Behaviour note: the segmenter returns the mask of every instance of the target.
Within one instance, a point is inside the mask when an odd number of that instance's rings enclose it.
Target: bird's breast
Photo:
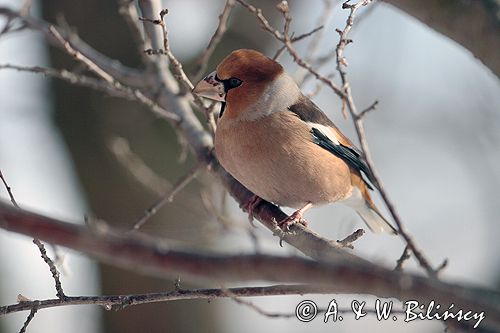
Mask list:
[[[343,199],[351,191],[351,184],[349,168],[343,161],[314,143],[307,125],[290,112],[282,111],[251,121],[240,121],[220,119],[215,136],[215,147],[217,156],[222,166],[234,177],[247,188],[264,199],[284,206],[297,208],[308,202],[315,204],[322,204]]]

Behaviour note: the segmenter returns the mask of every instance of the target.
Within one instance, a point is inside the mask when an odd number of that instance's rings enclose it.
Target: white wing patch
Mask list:
[[[335,134],[334,131],[332,131],[330,127],[316,123],[310,122],[306,122],[310,129],[315,128],[317,129],[331,140],[333,144],[339,145],[340,143]]]

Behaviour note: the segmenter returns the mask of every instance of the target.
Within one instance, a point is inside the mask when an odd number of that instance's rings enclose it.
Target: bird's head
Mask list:
[[[300,92],[293,79],[286,74],[280,64],[257,51],[246,49],[242,49],[231,52],[218,66],[216,70],[208,75],[196,85],[193,92],[204,97],[227,103],[227,110],[224,115],[229,118],[238,118],[246,120],[252,120],[290,106],[297,99]]]

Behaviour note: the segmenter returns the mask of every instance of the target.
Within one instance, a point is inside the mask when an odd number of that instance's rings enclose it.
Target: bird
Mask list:
[[[193,94],[221,102],[214,141],[215,155],[224,169],[255,195],[244,205],[250,213],[263,200],[282,206],[296,209],[293,214],[278,223],[280,227],[288,229],[291,224],[304,221],[303,214],[312,207],[338,202],[353,208],[372,231],[397,234],[397,230],[384,218],[373,202],[370,193],[375,183],[361,151],[347,138],[312,100],[303,94],[294,80],[279,63],[255,50],[238,48],[226,56],[217,67],[194,87]]]

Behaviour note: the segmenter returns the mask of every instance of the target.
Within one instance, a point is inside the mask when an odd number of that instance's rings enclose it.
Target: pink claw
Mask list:
[[[308,203],[298,210],[293,213],[289,216],[278,223],[278,225],[281,229],[285,230],[289,230],[290,225],[294,224],[295,223],[300,223],[305,226],[307,227],[308,224],[307,221],[302,218],[303,214],[309,209],[313,206],[309,201]]]
[[[254,211],[259,204],[264,200],[257,195],[253,195],[248,201],[241,205],[241,207],[243,210],[248,212],[248,217],[249,221],[252,225],[252,226],[256,227],[253,222],[254,215]]]

